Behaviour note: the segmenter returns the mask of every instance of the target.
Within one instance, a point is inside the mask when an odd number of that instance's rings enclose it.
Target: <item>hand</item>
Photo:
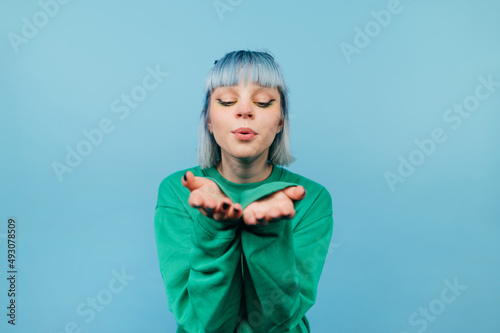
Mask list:
[[[242,206],[238,203],[234,204],[220,189],[214,181],[203,177],[196,177],[191,171],[187,171],[182,179],[182,185],[189,189],[191,193],[189,197],[188,202],[191,207],[196,208],[204,215],[212,218],[218,221],[236,221],[242,217]]]
[[[303,186],[294,186],[292,187],[288,187],[282,190],[275,192],[248,205],[243,212],[243,220],[248,225],[252,225],[259,224],[266,225],[270,222],[275,222],[284,219],[292,219],[295,215],[295,211],[293,201],[305,199],[306,191]]]

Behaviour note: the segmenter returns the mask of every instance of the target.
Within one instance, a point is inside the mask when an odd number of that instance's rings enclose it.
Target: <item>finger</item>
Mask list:
[[[224,216],[224,220],[233,221],[233,222],[237,221],[241,218],[242,214],[242,209],[240,204],[233,204],[235,203],[231,204],[226,213]]]
[[[273,222],[278,221],[282,219],[288,219],[292,218],[295,214],[295,210],[294,205],[292,200],[285,196],[283,199],[275,200],[272,204],[270,208],[267,213],[269,221]]]
[[[199,210],[202,214],[208,217],[213,218],[213,210],[205,208],[206,207],[200,207]]]
[[[267,221],[265,212],[258,210],[259,211],[254,211],[254,214],[256,221],[258,224],[267,225]]]
[[[242,208],[240,204],[236,203],[232,203],[228,209],[226,214],[225,217],[228,220],[232,221],[236,221],[240,219],[242,215]]]
[[[232,206],[232,215],[231,215],[233,219],[238,220],[236,219],[240,219],[243,214],[243,210],[241,204],[237,203]]]
[[[213,199],[209,198],[205,198],[205,199],[199,210],[202,211],[202,210],[206,212],[206,216],[211,217],[213,218],[214,214],[216,211],[217,206],[217,202]]]
[[[207,198],[197,192],[192,192],[192,196],[189,197],[195,197],[192,201],[193,204],[191,206],[194,208],[198,208],[205,215],[209,217],[212,217],[215,211],[216,211],[217,203],[214,199],[210,198]]]
[[[182,185],[186,187],[191,191],[192,191],[192,179],[194,176],[191,171],[186,171],[186,172],[181,179],[181,181]]]
[[[216,200],[212,198],[205,198],[205,201],[203,206],[207,211],[216,212],[218,207],[218,204]]]
[[[289,200],[285,200],[281,202],[281,204],[276,208],[279,208],[281,217],[285,219],[290,219],[294,217],[295,215],[295,208],[293,203],[294,202]]]
[[[243,212],[243,219],[246,225],[253,225],[257,224],[257,221],[254,214],[253,210],[246,208]]]
[[[272,207],[268,212],[267,216],[267,220],[270,222],[276,222],[280,220],[282,216],[281,212],[278,208]]]
[[[206,180],[202,177],[196,177],[191,171],[187,171],[184,175],[181,180],[182,185],[188,188],[191,192],[197,189],[206,184]]]
[[[191,207],[196,208],[198,208],[202,206],[204,202],[203,198],[199,192],[197,191],[191,193],[188,199],[188,203]]]
[[[220,202],[215,210],[214,215],[214,219],[219,221],[228,219],[228,215],[230,211],[231,207],[231,203],[229,199],[225,199]]]
[[[292,187],[288,187],[283,190],[283,193],[287,195],[291,200],[301,200],[305,198],[307,192],[305,188],[302,186],[294,186]]]
[[[269,222],[264,218],[260,220],[257,220],[258,224],[265,226],[267,226]]]
[[[197,207],[193,207],[195,208],[198,208],[198,211],[207,217],[213,218],[213,213],[214,211],[212,209],[201,206]]]
[[[281,216],[282,219],[292,219],[295,215],[295,211],[292,207],[292,209],[288,209],[284,211],[282,211]]]
[[[214,204],[214,199],[208,198],[204,192],[195,190],[195,191],[191,192],[191,193],[188,199],[188,203],[191,207],[196,208],[204,207],[207,206],[213,209],[214,209],[216,205],[216,201]]]
[[[257,224],[265,226],[268,226],[266,225],[270,222],[264,217],[262,218],[255,219],[257,220]]]

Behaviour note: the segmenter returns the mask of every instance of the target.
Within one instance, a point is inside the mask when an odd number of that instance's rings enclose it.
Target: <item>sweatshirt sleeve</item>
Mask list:
[[[270,223],[266,226],[246,226],[241,233],[242,250],[244,254],[243,262],[245,274],[244,278],[246,299],[247,317],[240,322],[239,332],[308,332],[309,328],[305,314],[315,302],[318,282],[323,268],[332,234],[333,224],[331,196],[324,187],[312,188],[305,186],[310,196],[308,202],[295,201],[296,215],[292,220],[282,220]],[[291,223],[297,218],[297,223]]]
[[[159,197],[154,216],[155,235],[159,259],[160,269],[166,289],[168,305],[180,327],[188,332],[233,332],[237,325],[242,295],[241,254],[241,243],[235,224],[217,221],[207,217],[187,204],[188,193],[181,193],[182,189],[175,189],[165,180],[160,187]]]

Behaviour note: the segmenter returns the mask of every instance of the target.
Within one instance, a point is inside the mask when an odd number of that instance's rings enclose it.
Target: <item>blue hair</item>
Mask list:
[[[262,52],[242,51],[237,51],[226,54],[222,59],[215,62],[214,66],[210,71],[207,76],[205,87],[205,93],[211,93],[215,88],[223,86],[237,86],[244,74],[244,81],[247,82],[249,78],[251,82],[267,87],[276,87],[281,91],[286,92],[286,86],[282,75],[278,65],[274,60],[273,56],[267,53]]]

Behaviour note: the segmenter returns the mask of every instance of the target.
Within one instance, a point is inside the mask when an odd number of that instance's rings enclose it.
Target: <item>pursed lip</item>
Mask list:
[[[235,133],[250,134],[257,135],[257,132],[256,132],[250,128],[244,127],[242,127],[237,129],[231,132],[234,134]]]

